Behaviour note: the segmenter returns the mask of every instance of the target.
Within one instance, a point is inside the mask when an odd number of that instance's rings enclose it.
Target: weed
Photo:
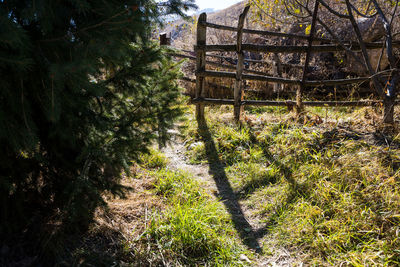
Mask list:
[[[155,149],[150,149],[150,152],[146,154],[142,154],[139,159],[140,165],[145,168],[153,169],[160,168],[165,168],[168,162],[168,161],[164,154],[163,154],[159,151]]]

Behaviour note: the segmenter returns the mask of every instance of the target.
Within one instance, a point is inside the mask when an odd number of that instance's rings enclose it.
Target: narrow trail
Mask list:
[[[185,154],[186,150],[184,144],[178,139],[180,137],[174,136],[172,140],[167,147],[163,148],[162,151],[168,160],[168,167],[175,170],[180,170],[189,173],[201,181],[205,183],[208,191],[215,193],[217,189],[213,180],[213,179],[209,173],[209,169],[207,165],[199,165],[201,164],[193,165],[188,163]]]
[[[180,170],[189,173],[194,177],[203,183],[207,192],[221,201],[230,215],[234,226],[240,237],[243,243],[249,249],[254,252],[256,256],[251,263],[251,266],[294,266],[296,261],[285,248],[277,248],[274,255],[265,256],[262,252],[263,250],[262,241],[266,236],[268,232],[268,225],[262,225],[259,219],[253,214],[251,209],[247,208],[243,200],[240,200],[232,188],[225,172],[224,166],[215,156],[215,147],[212,142],[205,141],[208,158],[208,164],[201,164],[193,165],[188,163],[185,154],[186,149],[184,145],[177,135],[176,135],[168,146],[163,149],[162,151],[168,159],[168,167],[175,170]]]

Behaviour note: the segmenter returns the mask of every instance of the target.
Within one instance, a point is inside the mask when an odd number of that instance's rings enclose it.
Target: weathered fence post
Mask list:
[[[273,60],[274,60],[272,65],[273,75],[278,77],[282,77],[282,72],[283,74],[281,61],[279,56],[278,53],[275,53],[271,56],[273,56]],[[274,83],[273,86],[274,89],[273,89],[276,94],[277,91],[279,97],[280,92],[283,91],[284,85],[281,83]]]
[[[207,27],[202,23],[207,21],[207,13],[202,13],[199,17],[197,26],[197,30],[196,61],[196,92],[195,96],[197,100],[204,97],[205,80],[204,76],[199,75],[199,73],[205,71],[206,63],[206,52],[204,47],[206,44],[206,39]],[[199,123],[204,120],[204,109],[205,105],[202,103],[197,103],[196,106],[196,117]]]
[[[308,37],[308,44],[305,62],[303,71],[303,75],[301,83],[297,90],[296,97],[296,111],[298,118],[299,119],[300,119],[300,115],[303,110],[303,107],[302,98],[306,82],[308,66],[311,58],[311,54],[312,44],[315,32],[316,27],[317,17],[319,5],[319,1],[316,1],[314,7],[313,15],[312,20],[311,26],[310,33]]]
[[[171,39],[170,34],[168,34],[165,32],[161,33],[160,34],[160,38],[159,36],[160,41],[160,45],[163,46],[171,45]]]
[[[236,121],[240,121],[241,114],[243,109],[242,107],[243,93],[243,82],[242,77],[244,66],[244,54],[242,48],[243,31],[245,19],[250,8],[249,4],[245,8],[242,14],[240,15],[238,24],[237,41],[236,50],[238,58],[237,65],[236,74],[236,78],[234,92],[234,117]]]

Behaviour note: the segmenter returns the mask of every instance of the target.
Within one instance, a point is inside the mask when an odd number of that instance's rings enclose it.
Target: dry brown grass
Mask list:
[[[125,198],[114,198],[110,196],[105,196],[107,208],[99,208],[96,212],[95,217],[90,229],[73,248],[70,252],[70,257],[66,262],[70,264],[99,266],[114,262],[122,266],[141,266],[148,263],[149,259],[142,257],[142,250],[145,248],[138,246],[133,248],[132,244],[141,245],[137,241],[145,231],[150,223],[152,213],[164,209],[164,203],[160,198],[150,191],[154,186],[154,179],[146,175],[142,172],[138,178],[125,177],[121,184],[132,189],[126,193]]]

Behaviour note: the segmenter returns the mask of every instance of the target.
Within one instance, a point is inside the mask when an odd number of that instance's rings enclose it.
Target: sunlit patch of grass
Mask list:
[[[272,165],[267,167],[264,164],[248,162],[250,163],[240,162],[236,164],[227,168],[227,172],[233,187],[239,195],[244,197],[250,194],[259,189],[269,185],[276,182],[280,178],[280,174],[279,169]]]
[[[343,138],[319,148],[315,144],[322,141],[322,135],[304,132],[299,136],[296,129],[291,132],[269,140],[273,143],[273,151],[279,149],[280,160],[292,169],[294,179],[301,185],[302,191],[298,192],[301,197],[287,207],[287,211],[280,216],[278,226],[273,229],[282,237],[282,242],[288,246],[299,245],[310,252],[309,258],[319,263],[328,262],[344,262],[352,265],[397,264],[400,254],[395,248],[399,243],[398,237],[388,235],[395,229],[399,229],[399,220],[384,221],[384,214],[397,214],[400,210],[400,198],[396,197],[394,192],[399,192],[398,184],[390,185],[384,182],[389,179],[396,179],[391,175],[396,175],[391,168],[389,158],[381,148],[370,145],[360,140],[347,140]],[[269,211],[272,206],[267,206]]]
[[[246,128],[241,128],[237,129],[224,126],[226,127],[219,127],[215,134],[215,138],[220,158],[229,165],[242,160],[248,160],[250,157],[250,153],[251,143],[249,130]]]
[[[373,108],[350,109],[340,108],[311,108],[306,110],[309,116],[320,116],[324,122],[320,127],[313,124],[299,124],[285,118],[268,123],[263,122],[253,127],[250,122],[239,127],[216,109],[208,114],[208,126],[220,159],[225,165],[228,178],[234,190],[246,207],[247,212],[250,212],[266,225],[269,234],[265,238],[269,243],[279,244],[294,252],[301,251],[305,263],[317,266],[347,265],[354,266],[395,266],[400,264],[400,161],[399,136],[383,136],[383,140],[375,140],[370,131],[377,115]],[[262,108],[247,110],[247,114],[258,116],[280,117],[279,111]],[[193,126],[191,134],[187,136],[189,142],[202,142]],[[200,147],[201,152],[196,154],[205,153],[204,147]]]
[[[293,191],[289,184],[283,181],[277,181],[277,183],[270,186],[265,187],[261,190],[255,192],[253,195],[249,196],[249,201],[256,211],[256,212],[262,216],[262,220],[266,222],[272,219],[275,219],[282,214],[287,207],[289,203],[295,196]]]
[[[165,155],[158,150],[154,149],[150,149],[149,153],[143,154],[139,157],[139,164],[144,168],[155,169],[160,168],[164,168],[167,166],[168,160]]]
[[[200,186],[199,182],[191,177],[187,173],[174,171],[167,169],[162,169],[151,173],[151,177],[152,176],[156,178],[155,184],[155,188],[156,194],[161,195],[168,200],[173,199],[173,201],[185,202],[195,200],[198,198],[202,197],[203,193]]]
[[[227,165],[231,165],[237,162],[244,161],[259,162],[263,160],[263,154],[261,149],[254,145],[254,142],[256,142],[255,135],[248,127],[244,126],[241,127],[233,125],[229,123],[220,123],[214,121],[208,125],[213,136],[213,142],[217,150],[220,161]],[[189,159],[190,163],[194,164],[205,163],[207,159],[204,143],[204,140],[202,140],[192,131],[198,131],[191,126],[187,136],[186,145],[187,150],[186,155]]]
[[[282,107],[262,106],[246,106],[245,109],[246,113],[251,114],[258,114],[269,113],[280,114],[284,114],[288,112],[288,111],[286,107]]]
[[[235,233],[229,222],[229,217],[223,216],[224,212],[221,208],[220,204],[216,202],[212,202],[201,199],[194,202],[189,202],[177,203],[161,215],[156,215],[153,219],[150,227],[147,232],[154,241],[164,252],[164,254],[176,260],[175,263],[180,262],[184,264],[228,264],[240,264],[239,257],[241,250],[232,237]]]
[[[188,157],[190,165],[191,164],[198,164],[205,163],[207,159],[207,157],[205,149],[205,144],[202,142],[197,142],[195,143],[191,143],[191,144],[187,146],[187,151],[186,149],[185,155]]]
[[[165,169],[152,172],[151,174],[155,179],[155,193],[162,196],[166,209],[161,212],[156,212],[152,214],[151,222],[143,236],[143,241],[147,241],[153,252],[160,258],[175,265],[232,265],[239,266],[246,265],[240,259],[240,254],[245,252],[244,248],[240,245],[237,239],[237,235],[233,227],[229,216],[221,204],[206,194],[200,183],[188,174],[178,171],[173,171]]]

